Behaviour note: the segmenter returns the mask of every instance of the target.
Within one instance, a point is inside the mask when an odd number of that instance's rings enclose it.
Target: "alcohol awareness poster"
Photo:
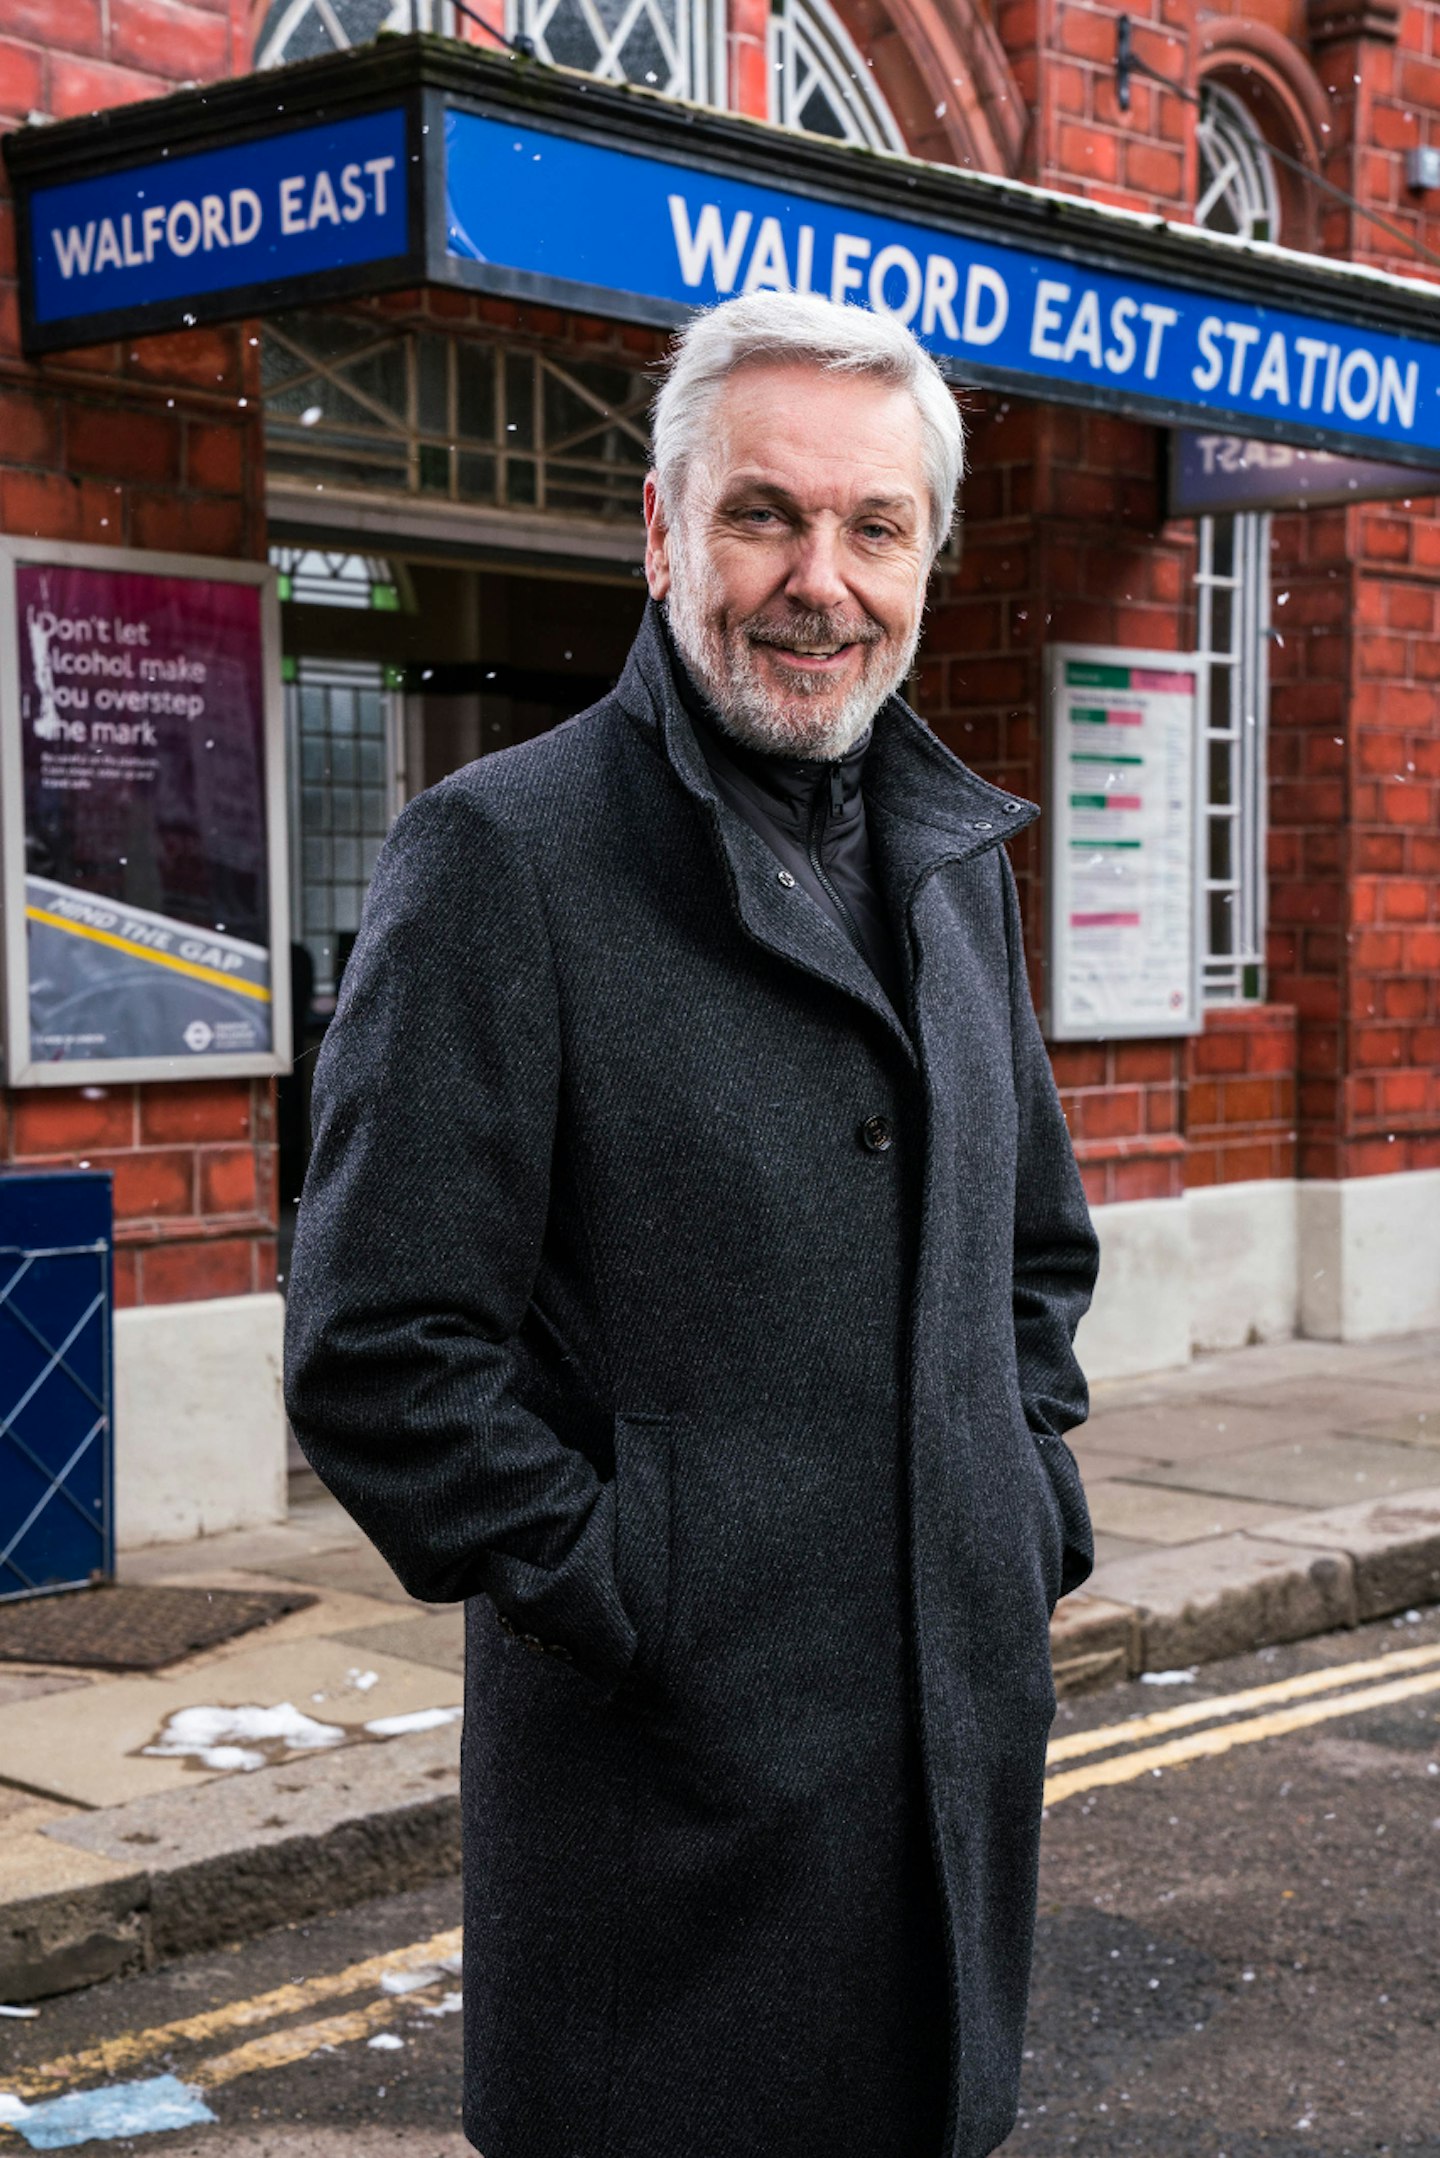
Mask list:
[[[11,542],[5,548],[7,1018],[11,1083],[73,1083],[86,1076],[177,1077],[285,1068],[289,1047],[276,1025],[286,985],[275,980],[275,944],[284,938],[282,797],[273,722],[273,596],[259,567]]]

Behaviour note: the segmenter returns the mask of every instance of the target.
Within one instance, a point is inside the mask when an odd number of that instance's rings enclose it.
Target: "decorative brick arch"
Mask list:
[[[1321,172],[1330,104],[1306,56],[1287,36],[1264,22],[1214,17],[1199,27],[1198,78],[1218,83],[1246,106],[1265,142]],[[1293,248],[1314,249],[1319,239],[1318,196],[1300,176],[1276,164],[1274,174],[1281,215],[1280,241]]]
[[[875,82],[890,107],[910,154],[999,176],[1015,174],[1026,125],[1026,108],[996,31],[975,0],[831,0],[851,37],[872,63]]]

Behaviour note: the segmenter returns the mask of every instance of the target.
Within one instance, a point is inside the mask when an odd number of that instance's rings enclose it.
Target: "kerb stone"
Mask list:
[[[1239,1533],[1114,1561],[1097,1569],[1091,1583],[1097,1595],[1134,1608],[1141,1635],[1140,1670],[1161,1670],[1189,1666],[1354,1625],[1358,1621],[1353,1563],[1343,1549],[1296,1545]]]
[[[1124,1681],[1139,1669],[1140,1631],[1137,1615],[1130,1607],[1080,1591],[1065,1598],[1056,1609],[1050,1628],[1052,1665],[1057,1695],[1062,1698]]]
[[[1362,1622],[1421,1604],[1440,1602],[1440,1485],[1311,1515],[1288,1525],[1266,1530],[1271,1540],[1325,1545],[1345,1552],[1353,1563],[1358,1617]]]

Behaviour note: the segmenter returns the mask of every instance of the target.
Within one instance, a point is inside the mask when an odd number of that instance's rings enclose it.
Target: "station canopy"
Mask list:
[[[1307,445],[1409,465],[1440,466],[1440,287],[1091,203],[1055,191],[847,146],[430,36],[407,34],[365,48],[7,136],[3,147],[18,201],[23,342],[30,354],[435,284],[663,327],[734,293],[798,289],[885,311],[911,326],[953,380],[1128,414],[1155,423]]]

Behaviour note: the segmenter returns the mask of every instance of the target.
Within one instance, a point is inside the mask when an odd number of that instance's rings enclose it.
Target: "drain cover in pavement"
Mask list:
[[[304,1592],[212,1590],[197,1587],[101,1584],[88,1589],[0,1604],[0,1662],[38,1663],[121,1670],[155,1669],[312,1605],[318,1599]]]

